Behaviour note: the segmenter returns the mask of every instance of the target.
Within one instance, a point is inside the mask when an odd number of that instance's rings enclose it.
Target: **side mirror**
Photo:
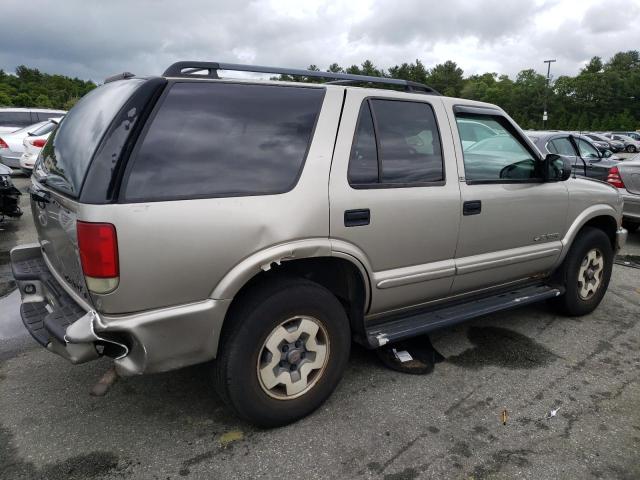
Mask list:
[[[555,154],[549,154],[545,157],[544,162],[545,181],[564,181],[570,178],[572,171],[572,164],[570,160],[559,155]]]
[[[609,150],[604,150],[606,151],[602,152],[602,158],[608,158],[612,156],[612,152]]]

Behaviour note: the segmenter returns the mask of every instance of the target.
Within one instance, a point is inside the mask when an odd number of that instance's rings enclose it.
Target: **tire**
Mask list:
[[[214,367],[214,381],[221,398],[242,418],[260,427],[275,427],[288,424],[304,417],[314,411],[328,398],[339,383],[348,362],[351,344],[350,324],[342,305],[332,293],[320,285],[304,279],[284,278],[262,283],[240,298],[225,322],[225,328]],[[279,342],[283,321],[287,330],[293,337]],[[290,385],[279,384],[271,389],[268,381],[287,378]],[[299,390],[301,385],[306,385],[306,389],[290,394],[289,388]],[[306,372],[306,383],[296,383],[303,381],[302,372]],[[317,331],[312,338],[313,325],[317,325]],[[280,352],[287,347],[287,355]],[[282,356],[279,361],[274,352]]]
[[[578,235],[566,257],[556,276],[559,281],[563,284],[566,290],[564,295],[556,299],[554,303],[561,313],[571,316],[582,316],[590,313],[598,306],[606,292],[610,280],[613,264],[613,249],[609,238],[602,230],[591,227],[585,227]],[[588,279],[592,265],[591,273],[595,272],[594,278]],[[601,263],[601,267],[597,266]]]
[[[636,147],[633,145],[629,145],[626,147],[626,151],[629,153],[635,153],[636,151]]]
[[[626,221],[623,220],[622,224],[624,228],[626,228],[627,229],[629,233],[633,233],[637,231],[640,226],[640,223],[633,223]]]

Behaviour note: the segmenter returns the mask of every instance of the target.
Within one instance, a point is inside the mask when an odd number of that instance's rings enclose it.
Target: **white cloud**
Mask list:
[[[334,62],[347,66],[367,59],[384,68],[419,58],[428,66],[450,59],[456,61],[468,74],[492,71],[514,75],[525,67],[544,71],[543,59],[558,58],[552,69],[555,74],[575,74],[594,54],[607,58],[618,51],[639,48],[640,32],[635,20],[640,15],[640,0],[603,2],[596,0],[450,0],[446,2],[415,0],[359,0],[324,2],[317,0],[186,0],[179,2],[166,0],[112,1],[69,0],[62,2],[30,0],[28,7],[20,0],[4,0],[0,23],[0,68],[11,72],[20,64],[37,67],[46,72],[67,74],[100,81],[108,75],[126,70],[141,74],[160,74],[173,61],[186,59],[223,61],[299,67],[315,64],[323,68]],[[38,23],[32,20],[37,11]]]

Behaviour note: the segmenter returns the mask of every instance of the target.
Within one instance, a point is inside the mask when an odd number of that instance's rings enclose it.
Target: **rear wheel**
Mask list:
[[[224,334],[217,359],[214,364],[214,377],[218,391],[227,404],[241,417],[259,426],[272,427],[284,425],[304,417],[320,406],[338,385],[348,360],[351,342],[349,322],[343,307],[334,295],[322,286],[305,279],[277,279],[258,288],[241,298],[227,320],[229,328]]]
[[[590,227],[585,227],[575,240],[557,276],[564,285],[566,290],[564,295],[556,300],[555,304],[563,313],[573,316],[579,316],[589,314],[598,306],[606,292],[610,280],[613,263],[613,251],[610,240],[602,230]]]
[[[636,151],[636,147],[633,145],[628,145],[626,148],[627,152],[631,153],[635,153]]]

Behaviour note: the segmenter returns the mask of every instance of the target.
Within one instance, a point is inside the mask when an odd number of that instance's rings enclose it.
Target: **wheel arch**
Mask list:
[[[326,288],[337,297],[344,307],[350,322],[353,336],[358,340],[364,337],[364,315],[370,303],[371,289],[370,277],[366,267],[359,259],[347,253],[332,251],[330,239],[325,238],[314,240],[305,240],[277,246],[259,252],[245,259],[228,272],[218,284],[210,296],[214,299],[231,299],[231,304],[225,317],[225,322],[236,303],[241,302],[246,293],[276,278],[287,277],[301,277],[315,282]]]
[[[608,205],[593,205],[582,212],[573,222],[570,226],[565,236],[562,240],[563,247],[562,252],[555,266],[559,266],[564,260],[573,243],[580,232],[586,227],[593,227],[604,231],[610,240],[613,248],[615,249],[616,243],[616,233],[618,226],[618,212],[612,207]]]

